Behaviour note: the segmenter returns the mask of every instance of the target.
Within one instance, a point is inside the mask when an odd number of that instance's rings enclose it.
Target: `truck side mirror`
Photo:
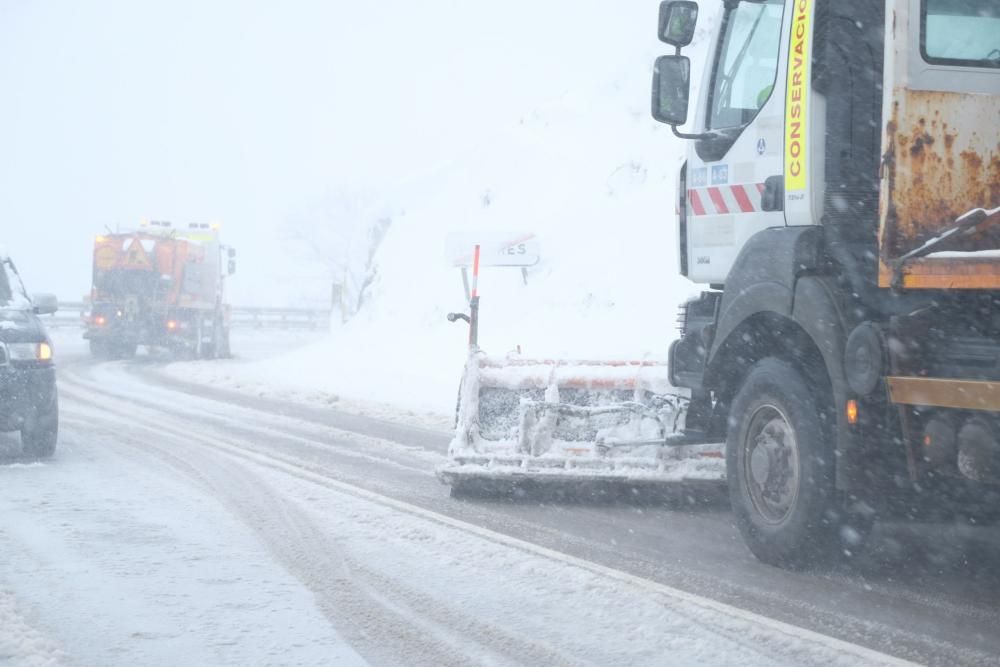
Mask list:
[[[236,251],[235,248],[230,247],[227,251],[229,260],[230,259],[235,259],[236,255]]]
[[[686,56],[674,55],[661,56],[655,60],[652,96],[652,115],[655,120],[676,127],[687,123],[690,87],[690,61]]]
[[[45,293],[39,293],[32,296],[33,309],[36,314],[43,315],[55,314],[58,310],[58,301],[56,295]]]
[[[693,39],[698,17],[698,6],[696,2],[688,1],[664,0],[660,3],[659,16],[659,30],[658,35],[660,40],[679,49],[690,44]]]
[[[232,275],[235,274],[236,270],[236,263],[235,259],[230,259],[228,262],[228,275]]]

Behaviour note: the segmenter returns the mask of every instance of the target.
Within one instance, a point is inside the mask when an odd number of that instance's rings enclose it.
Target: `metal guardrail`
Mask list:
[[[300,329],[315,330],[324,329],[329,326],[331,311],[327,310],[302,308],[246,307],[232,306],[231,311],[231,327],[242,329]],[[59,302],[59,309],[55,314],[41,316],[42,321],[51,328],[82,327],[84,320],[89,312],[89,304],[81,302]]]
[[[305,329],[324,329],[329,328],[331,311],[325,310],[294,308],[250,307],[234,307],[230,310],[230,323],[233,328],[250,328]]]

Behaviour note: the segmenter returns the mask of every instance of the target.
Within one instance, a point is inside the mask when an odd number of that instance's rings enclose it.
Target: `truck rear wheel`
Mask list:
[[[221,345],[218,356],[220,358],[231,358],[230,335],[230,330],[224,327],[221,340]]]
[[[193,329],[194,333],[192,354],[194,359],[201,359],[205,357],[206,347],[204,340],[204,316],[200,313],[196,313],[195,321]]]
[[[822,421],[823,408],[816,398],[817,392],[809,387],[800,373],[791,364],[769,357],[754,366],[733,401],[727,443],[727,475],[732,506],[738,526],[750,550],[763,562],[784,567],[801,567],[827,560],[839,552],[837,536],[842,522],[838,520],[834,474],[834,445],[828,428]]]

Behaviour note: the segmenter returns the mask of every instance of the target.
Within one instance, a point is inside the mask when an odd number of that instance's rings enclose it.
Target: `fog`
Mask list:
[[[222,223],[224,240],[240,249],[240,270],[231,287],[234,303],[297,303],[326,294],[324,270],[282,250],[288,226],[343,192],[363,192],[373,200],[393,200],[403,184],[418,182],[450,159],[473,149],[492,128],[516,122],[522,110],[542,103],[591,73],[570,68],[571,54],[551,47],[551,35],[573,30],[572,20],[563,9],[540,10],[523,1],[499,16],[460,2],[332,2],[309,0],[281,3],[238,0],[145,2],[110,0],[84,3],[9,1],[0,6],[0,243],[8,247],[33,290],[56,292],[62,299],[77,299],[89,290],[91,238],[104,230],[135,226],[141,219]],[[518,73],[530,67],[534,75],[522,81]],[[433,20],[448,15],[447,26]]]

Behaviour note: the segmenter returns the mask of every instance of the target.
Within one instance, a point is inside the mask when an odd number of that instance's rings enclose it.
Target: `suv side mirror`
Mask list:
[[[227,254],[229,259],[235,259],[236,255],[236,249],[231,247],[227,249]]]
[[[234,275],[236,271],[236,263],[235,259],[230,259],[228,262],[228,275]]]
[[[32,299],[34,313],[41,315],[55,314],[58,310],[58,299],[54,294],[42,293],[33,295]]]
[[[676,127],[687,123],[690,87],[690,62],[687,57],[678,55],[661,56],[655,61],[652,96],[652,114],[655,120]]]
[[[663,0],[660,5],[659,14],[659,29],[658,36],[660,40],[679,49],[690,44],[693,39],[698,17],[698,6],[696,2],[690,1]]]

